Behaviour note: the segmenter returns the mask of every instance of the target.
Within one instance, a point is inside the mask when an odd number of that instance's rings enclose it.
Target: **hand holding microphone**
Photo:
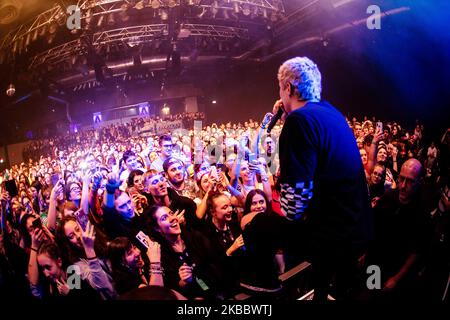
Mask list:
[[[267,127],[267,133],[270,133],[273,128],[279,119],[281,119],[283,115],[284,111],[283,104],[281,99],[280,99],[276,101],[273,108],[273,115]]]

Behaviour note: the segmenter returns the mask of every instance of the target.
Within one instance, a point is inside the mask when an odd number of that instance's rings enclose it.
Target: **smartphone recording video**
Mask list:
[[[139,240],[142,245],[148,249],[149,248],[149,244],[147,240],[147,236],[144,232],[140,231],[139,232],[136,236],[136,239]]]
[[[52,186],[56,186],[56,185],[60,178],[60,175],[57,173],[53,174],[52,173],[51,180]]]
[[[41,229],[42,227],[42,222],[40,218],[35,219],[32,223],[33,228],[37,229],[35,228],[37,228]]]
[[[16,183],[17,182],[13,179],[12,179],[5,182],[5,189],[8,193],[11,198],[12,198],[18,195],[18,191]]]
[[[77,221],[81,227],[83,231],[85,231],[88,223],[88,215],[86,214],[85,213],[83,209],[80,209],[76,211],[75,210],[74,215]]]

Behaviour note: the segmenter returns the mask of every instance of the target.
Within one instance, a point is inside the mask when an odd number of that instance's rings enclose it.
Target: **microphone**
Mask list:
[[[280,107],[275,115],[271,118],[270,122],[267,127],[267,133],[270,133],[273,128],[279,119],[281,119],[282,116],[284,112],[282,108]]]

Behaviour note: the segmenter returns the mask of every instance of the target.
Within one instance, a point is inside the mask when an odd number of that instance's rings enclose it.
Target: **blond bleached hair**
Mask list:
[[[321,74],[317,66],[313,61],[306,57],[295,57],[284,62],[280,67],[278,71],[278,79],[284,86],[290,83],[295,87],[295,94],[299,96],[302,100],[321,100],[321,93],[322,89],[321,82]]]

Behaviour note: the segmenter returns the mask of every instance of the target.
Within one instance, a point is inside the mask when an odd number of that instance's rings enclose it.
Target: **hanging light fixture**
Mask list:
[[[162,110],[161,110],[164,115],[169,115],[170,113],[170,107],[166,104],[168,103],[164,103]]]
[[[115,21],[114,14],[112,13],[110,13],[107,18],[107,22],[108,26],[112,26],[115,25]]]
[[[34,31],[31,39],[33,42],[37,40],[39,33],[39,32],[37,27]]]
[[[254,19],[257,17],[258,17],[259,13],[258,7],[256,6],[255,6],[250,16],[253,20]]]
[[[278,17],[276,12],[272,12],[271,16],[270,18],[272,22],[274,22],[278,21]]]
[[[223,9],[223,17],[225,20],[229,20],[230,18],[229,14],[228,13],[228,9]]]
[[[98,19],[97,24],[97,28],[101,28],[103,24],[104,19],[104,15],[100,15],[100,17]]]
[[[245,16],[249,16],[251,14],[251,10],[249,5],[248,4],[244,4],[243,7],[242,11]]]
[[[29,46],[31,39],[31,32],[28,32],[26,36],[25,45],[25,49]]]
[[[11,97],[15,94],[16,90],[14,84],[11,83],[7,88],[6,93],[7,96]]]
[[[237,15],[240,11],[239,3],[238,2],[234,2],[233,5],[234,14],[235,12]]]
[[[42,37],[46,35],[47,29],[47,24],[45,24],[40,31],[40,32],[39,36]]]
[[[214,19],[217,14],[219,10],[219,5],[217,1],[214,1],[213,5],[211,6],[211,10],[213,17]]]
[[[161,20],[168,20],[168,14],[167,10],[163,9],[162,10],[161,8],[160,13]]]
[[[159,0],[152,0],[151,3],[151,7],[154,9],[158,9],[160,7],[160,3]]]

